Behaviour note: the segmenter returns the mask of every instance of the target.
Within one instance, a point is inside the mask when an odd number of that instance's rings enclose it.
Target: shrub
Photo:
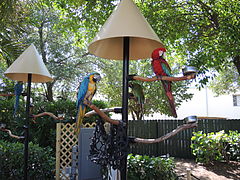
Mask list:
[[[22,143],[11,143],[4,141],[0,140],[0,179],[23,179],[24,169],[24,147]],[[49,148],[42,148],[37,145],[35,145],[31,143],[29,143],[29,155],[28,166],[29,170],[28,172],[30,179],[54,179],[54,172],[55,158],[51,156],[52,150]]]
[[[55,148],[56,132],[56,122],[59,122],[48,116],[44,116],[37,118],[36,123],[34,123],[30,118],[30,123],[29,127],[30,135],[29,139],[35,144],[39,144],[39,146],[44,147],[49,146],[54,149]],[[6,124],[6,128],[11,129],[12,133],[18,135],[22,135],[24,130],[23,129],[23,125],[26,125],[25,121],[26,113],[24,108],[25,104],[24,102],[21,102],[17,115],[17,117],[13,117],[13,106],[15,98],[9,99],[2,97],[2,101],[0,101],[1,110],[0,111],[0,122]],[[76,101],[66,100],[59,100],[52,102],[35,102],[33,110],[33,114],[37,114],[45,111],[50,112],[56,115],[61,114],[65,114],[65,118],[62,122],[66,121],[75,122],[76,113],[77,113],[76,105]],[[17,142],[16,139],[9,137],[7,133],[0,131],[0,138],[10,142]],[[106,108],[107,106],[106,102],[94,100],[93,104],[100,108]],[[88,122],[91,123],[96,121],[97,116],[93,116],[88,118],[84,118],[84,123]],[[86,112],[90,111],[89,107]]]
[[[128,157],[128,171],[127,175],[128,179],[133,180],[137,180],[141,179],[148,180],[174,180],[178,178],[174,172],[174,170],[175,165],[173,159],[173,158],[150,157],[149,156],[135,155],[129,154]]]
[[[240,149],[239,144],[240,146],[240,137],[239,139],[240,134],[236,131],[229,131],[229,134],[227,134],[223,131],[216,132],[216,133],[212,132],[207,134],[202,132],[203,131],[197,131],[199,132],[194,132],[192,138],[191,137],[192,142],[191,146],[193,154],[194,155],[196,156],[196,160],[197,162],[201,162],[207,164],[212,163],[215,161],[224,161],[235,160],[239,160]]]
[[[236,161],[240,161],[240,133],[237,132],[239,131],[230,131],[229,134],[229,138],[227,151],[229,155],[230,158],[228,159]]]

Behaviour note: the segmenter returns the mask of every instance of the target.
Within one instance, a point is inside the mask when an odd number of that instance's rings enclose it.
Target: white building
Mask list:
[[[210,118],[217,118],[236,119],[240,119],[240,92],[235,94],[223,95],[216,97],[212,91],[208,88],[203,88],[199,91],[197,88],[191,87],[188,91],[193,94],[193,98],[187,102],[183,102],[181,106],[176,110],[177,112],[178,117],[176,119],[180,119],[184,119],[185,117],[195,115],[199,117]],[[170,117],[166,115],[162,115],[158,113],[157,113],[152,116],[144,116],[144,120],[163,119],[175,119],[175,118],[174,117]],[[121,115],[119,114],[113,114],[112,118],[115,119],[121,119]],[[129,119],[132,119],[130,115],[129,114]]]
[[[183,102],[183,103],[177,110],[178,118],[176,119],[182,119],[188,116],[195,115],[199,117],[214,117],[232,119],[240,119],[240,93],[235,94],[223,95],[216,97],[212,91],[208,88],[202,88],[200,91],[196,88],[190,88],[189,91],[190,93],[194,94],[192,99],[187,102]],[[174,118],[163,115],[155,114],[154,117],[148,117],[144,119],[174,119]]]

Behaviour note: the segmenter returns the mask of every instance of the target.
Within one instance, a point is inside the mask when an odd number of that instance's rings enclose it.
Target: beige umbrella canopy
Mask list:
[[[32,74],[32,82],[46,82],[51,81],[53,80],[43,61],[38,52],[33,44],[31,44],[13,63],[5,72],[5,76],[13,80],[28,82],[28,74]]]
[[[24,179],[29,179],[28,176],[28,153],[29,133],[29,129],[30,107],[31,84],[31,82],[46,82],[54,80],[52,79],[50,74],[42,60],[34,45],[32,43],[13,63],[5,72],[5,76],[13,80],[19,81],[28,82],[27,91],[26,112],[26,123],[24,127],[25,131],[24,136]]]
[[[130,37],[130,41],[129,56],[130,60],[146,59],[150,57],[153,50],[157,48],[164,47],[163,43],[160,40],[139,10],[132,0],[122,0],[102,27],[92,42],[89,46],[88,49],[90,53],[102,58],[118,60],[123,60],[123,37]]]
[[[128,125],[128,88],[129,60],[133,60],[144,59],[151,57],[152,51],[157,48],[164,47],[160,40],[132,0],[122,0],[105,23],[88,48],[90,53],[102,58],[108,59],[119,60],[123,60],[123,82],[122,105],[122,121]],[[127,179],[126,172],[127,158],[125,155],[121,160],[121,166],[124,166],[121,170],[121,179]],[[126,134],[122,136],[127,136],[127,127],[125,125],[126,130]]]

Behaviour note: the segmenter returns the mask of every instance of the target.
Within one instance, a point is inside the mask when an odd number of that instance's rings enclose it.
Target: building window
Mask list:
[[[240,95],[233,95],[233,106],[240,106]]]

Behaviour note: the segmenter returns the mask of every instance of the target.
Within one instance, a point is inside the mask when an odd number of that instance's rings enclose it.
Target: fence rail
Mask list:
[[[224,130],[227,132],[230,130],[236,130],[240,131],[240,120],[238,119],[224,120],[226,119],[198,119],[198,127],[192,129],[188,129],[181,132],[167,140],[156,144],[134,144],[130,146],[130,153],[154,156],[159,156],[169,154],[170,156],[184,158],[193,158],[193,156],[190,149],[192,133],[198,131],[203,131],[204,133],[215,132],[222,130]],[[166,134],[174,129],[178,126],[183,124],[183,120],[147,120],[143,121],[129,121],[128,135],[131,136],[145,138],[157,138],[162,136]]]

